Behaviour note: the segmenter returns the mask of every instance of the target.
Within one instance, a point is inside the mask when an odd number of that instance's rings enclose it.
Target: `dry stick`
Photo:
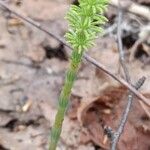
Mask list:
[[[120,62],[124,72],[125,76],[126,79],[129,84],[131,84],[130,75],[129,77],[129,72],[125,63],[126,63],[125,60],[124,52],[123,48],[122,37],[121,39],[122,35],[122,31],[121,26],[123,14],[123,12],[121,8],[118,8],[118,19],[117,34],[117,38],[118,42],[117,42],[119,53]]]
[[[120,59],[120,62],[124,72],[125,76],[127,82],[131,85],[131,79],[129,73],[129,72],[126,65],[124,53],[122,39],[121,40],[122,35],[122,31],[121,26],[123,15],[123,11],[119,2],[118,13],[118,22],[117,33],[118,47]],[[127,105],[126,106],[124,111],[121,117],[121,119],[119,123],[119,125],[116,132],[113,133],[112,140],[111,150],[116,150],[117,144],[123,131],[128,118],[129,113],[131,109],[132,104],[134,95],[130,92],[129,92]],[[140,87],[142,83],[144,83],[145,79],[146,78],[141,78],[142,82],[140,81],[141,82]],[[137,90],[139,87],[138,85],[136,88]]]
[[[125,63],[125,59],[124,54],[123,45],[121,37],[122,37],[121,23],[122,23],[123,12],[119,3],[118,12],[118,21],[117,34],[118,46],[120,61],[122,67],[125,75],[126,80],[130,85],[131,83],[131,81],[127,67]],[[127,120],[129,112],[130,111],[133,99],[133,94],[131,93],[129,93],[128,97],[128,101],[124,111],[121,118],[119,125],[116,132],[114,132],[114,134],[112,138],[112,141],[111,150],[116,150],[117,144],[121,135],[123,132],[123,130]]]
[[[108,135],[109,133],[110,138],[111,136],[112,141],[111,150],[116,150],[117,144],[121,135],[123,132],[124,127],[126,123],[129,112],[130,112],[133,100],[134,93],[133,95],[133,93],[129,93],[128,98],[128,102],[126,107],[122,115],[118,128],[116,132],[112,131],[112,130],[111,128],[107,128],[106,131]],[[139,79],[135,86],[136,89],[138,90],[144,83],[146,79],[145,77],[141,77],[143,78]]]
[[[102,64],[98,62],[93,58],[86,54],[84,54],[84,58],[92,64],[103,71],[110,76],[123,85],[127,88],[142,101],[147,105],[150,106],[150,101],[134,88],[124,80],[121,78],[117,77],[113,74]],[[57,40],[70,49],[71,49],[71,47],[65,43],[65,41],[59,37],[55,35],[49,31],[39,23],[35,21],[28,17],[26,17],[22,15],[21,15],[14,10],[12,9],[4,3],[5,2],[0,1],[0,5],[6,9],[8,11],[9,11],[16,16],[26,22],[27,22],[43,32]]]

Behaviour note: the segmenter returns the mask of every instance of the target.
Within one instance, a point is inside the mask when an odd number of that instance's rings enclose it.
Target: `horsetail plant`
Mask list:
[[[71,6],[69,11],[67,14],[66,19],[68,20],[69,24],[69,30],[66,34],[65,36],[67,40],[70,44],[73,49],[70,61],[70,65],[69,68],[66,73],[65,82],[59,98],[59,103],[58,110],[56,115],[54,124],[52,128],[49,146],[49,150],[55,150],[61,133],[62,127],[62,125],[69,101],[70,96],[73,85],[79,68],[82,61],[82,57],[85,51],[86,50],[94,45],[94,39],[96,39],[99,33],[103,31],[100,25],[104,25],[107,20],[104,16],[103,14],[108,4],[108,0],[79,0],[79,6],[73,5]]]

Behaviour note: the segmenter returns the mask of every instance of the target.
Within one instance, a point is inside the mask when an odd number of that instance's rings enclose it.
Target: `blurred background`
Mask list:
[[[46,150],[48,147],[48,139],[57,109],[58,97],[64,82],[65,72],[69,63],[69,58],[71,51],[61,42],[57,38],[64,40],[64,35],[68,28],[67,22],[64,17],[69,8],[70,4],[78,5],[78,1],[60,0],[0,0],[0,150]],[[104,132],[104,126],[106,125],[116,129],[119,123],[120,118],[127,102],[127,89],[112,78],[96,67],[89,62],[83,60],[78,76],[72,91],[70,105],[67,112],[60,141],[58,146],[58,150],[104,150],[109,149],[110,144],[110,140]],[[123,14],[120,26],[122,33],[121,37],[125,56],[125,62],[129,71],[132,83],[134,86],[140,77],[145,76],[146,80],[140,91],[146,97],[150,98],[150,0],[120,0],[120,5],[118,0],[111,0],[106,14],[109,21],[104,27],[104,34],[96,40],[96,45],[86,53],[91,56],[98,62],[106,66],[108,70],[117,76],[124,78],[124,74],[120,64],[117,42],[118,8],[122,9]],[[118,150],[150,150],[150,145],[149,141],[150,137],[150,111],[148,107],[138,101],[136,96],[124,131],[118,145]],[[22,19],[1,5],[4,4],[22,16],[30,18],[31,23]],[[52,33],[53,37],[42,31],[41,29]],[[40,29],[31,24],[32,22],[40,26]]]

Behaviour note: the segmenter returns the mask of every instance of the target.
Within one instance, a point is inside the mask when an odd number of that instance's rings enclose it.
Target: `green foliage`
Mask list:
[[[72,5],[66,17],[69,23],[69,30],[66,34],[66,38],[67,40],[71,45],[73,49],[73,50],[70,61],[70,65],[68,70],[66,74],[65,82],[59,98],[59,104],[57,113],[55,118],[55,122],[51,132],[51,137],[49,146],[49,150],[55,150],[61,133],[63,120],[64,120],[64,116],[68,105],[72,87],[74,83],[82,58],[84,51],[94,45],[94,40],[98,35],[98,34],[102,32],[102,28],[99,26],[104,24],[107,20],[103,15],[104,12],[106,8],[108,1],[109,0],[79,0],[79,6]]]
[[[66,18],[68,20],[70,29],[68,33],[66,33],[66,38],[73,48],[73,49],[77,49],[80,52],[93,46],[94,44],[94,40],[97,36],[97,35],[103,31],[100,25],[105,24],[105,23],[107,20],[108,19],[104,17],[103,14],[107,6],[108,2],[108,0],[79,0],[79,6],[73,5],[71,6],[70,10],[67,15]]]

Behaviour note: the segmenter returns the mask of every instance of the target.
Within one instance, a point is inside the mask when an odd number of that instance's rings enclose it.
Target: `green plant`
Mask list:
[[[69,30],[66,34],[65,36],[67,40],[71,45],[73,49],[70,61],[70,65],[66,75],[64,86],[62,90],[59,98],[59,102],[58,111],[55,118],[55,122],[51,132],[51,137],[49,146],[49,150],[55,150],[61,133],[63,120],[64,120],[64,116],[68,105],[72,87],[74,83],[76,76],[77,73],[81,63],[84,52],[86,50],[94,45],[94,40],[98,35],[100,33],[103,31],[100,25],[104,24],[107,20],[103,15],[104,12],[108,3],[108,0],[79,0],[79,6],[72,5],[66,17],[67,21],[68,19],[70,29]]]

